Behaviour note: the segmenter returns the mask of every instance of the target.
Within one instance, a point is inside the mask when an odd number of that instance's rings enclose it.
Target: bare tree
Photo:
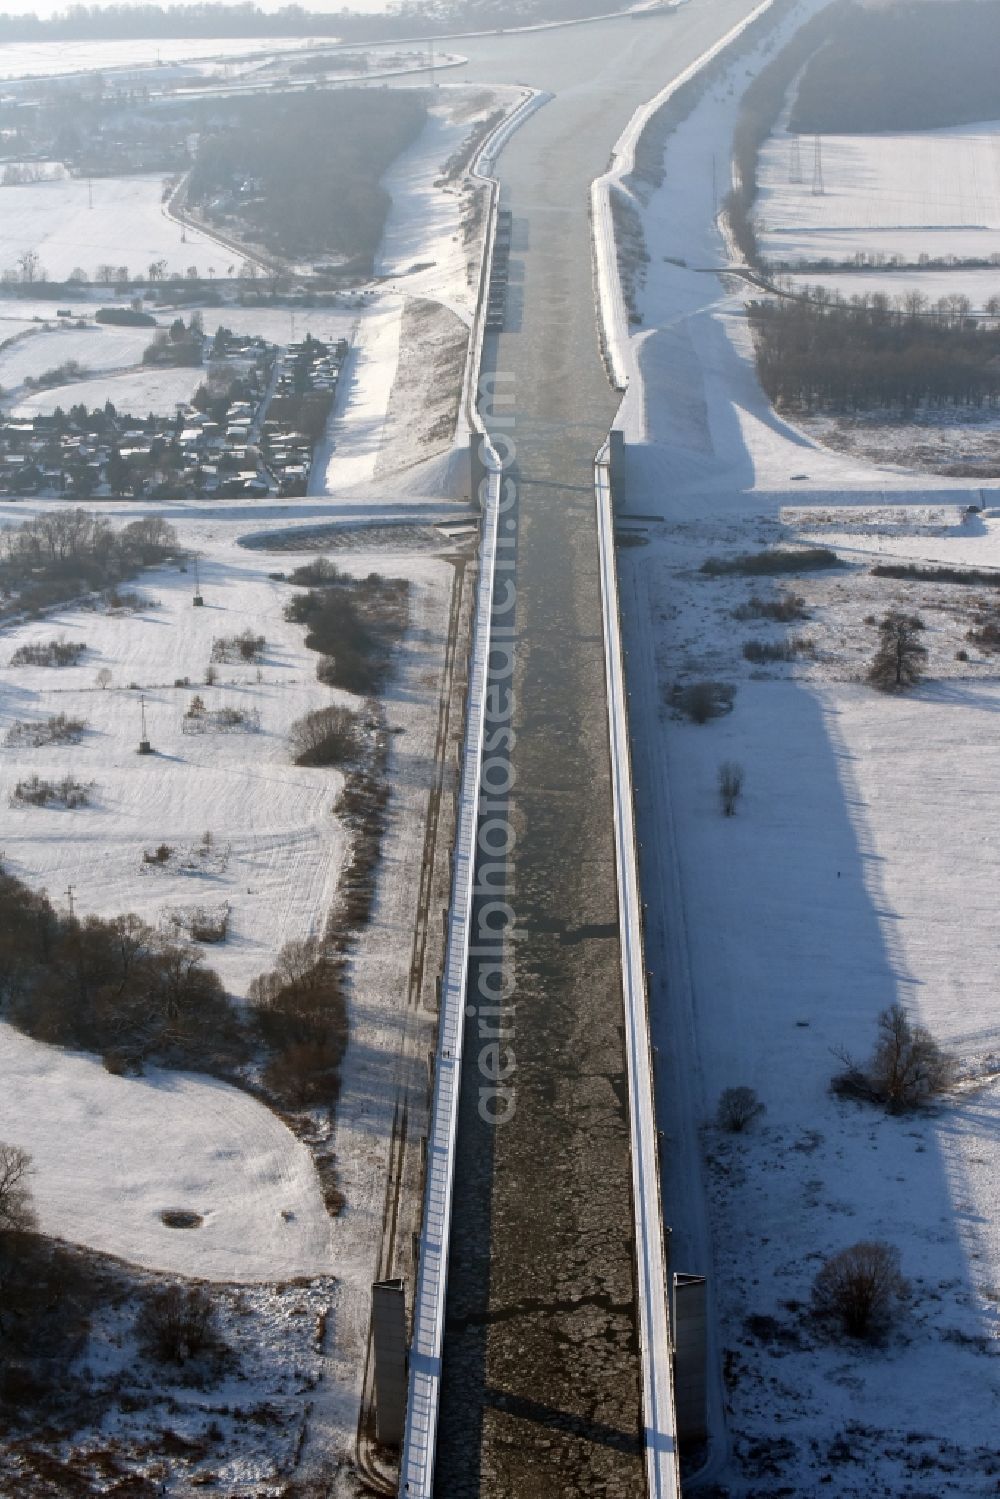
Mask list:
[[[180,1364],[218,1346],[219,1338],[216,1314],[210,1295],[202,1287],[172,1285],[148,1294],[136,1318],[136,1332],[139,1339],[158,1361]]]
[[[747,1086],[738,1086],[725,1089],[720,1096],[716,1116],[719,1127],[733,1133],[742,1133],[753,1120],[761,1116],[766,1111],[766,1107],[753,1089]]]
[[[27,1178],[31,1170],[31,1156],[19,1147],[0,1143],[0,1233],[29,1233],[36,1227],[36,1218]]]
[[[879,1014],[876,1045],[869,1068],[870,1078],[892,1112],[902,1112],[922,1105],[949,1089],[954,1084],[957,1065],[955,1058],[945,1052],[926,1028],[912,1022],[904,1007],[897,1003]]]
[[[909,1287],[901,1273],[899,1250],[882,1241],[862,1241],[831,1256],[820,1269],[813,1283],[813,1306],[817,1315],[835,1322],[846,1335],[856,1338],[868,1338],[883,1331],[909,1293]]]
[[[925,1027],[913,1022],[902,1005],[896,1003],[879,1014],[875,1048],[866,1068],[844,1051],[837,1052],[845,1067],[832,1081],[833,1091],[840,1095],[883,1104],[894,1114],[921,1107],[953,1087],[957,1072],[957,1060],[944,1050]]]
[[[718,785],[723,815],[729,817],[733,816],[743,789],[744,779],[744,771],[742,765],[732,761],[726,761],[719,765],[718,776]]]
[[[735,693],[734,687],[730,684],[706,681],[674,686],[669,700],[672,706],[694,723],[703,725],[716,717],[722,716],[732,709]]]
[[[345,706],[333,705],[310,713],[292,723],[289,730],[289,747],[295,764],[313,766],[342,764],[356,754],[359,746],[358,716]]]
[[[916,684],[921,679],[928,652],[918,637],[924,626],[919,616],[893,611],[884,616],[879,625],[879,645],[868,672],[868,681],[878,689],[886,692],[901,691]]]
[[[250,983],[249,996],[252,1003],[263,1009],[274,1006],[280,998],[286,1006],[311,1008],[313,995],[329,986],[331,972],[329,956],[318,938],[310,937],[286,943],[282,948],[273,971],[255,977]]]
[[[96,674],[96,685],[105,691],[111,684],[113,677],[110,668],[105,666],[99,669]]]

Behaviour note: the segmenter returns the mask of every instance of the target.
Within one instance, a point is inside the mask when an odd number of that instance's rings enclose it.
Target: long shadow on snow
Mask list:
[[[899,1001],[920,1018],[921,987],[906,967],[900,941],[900,919],[883,890],[883,862],[872,842],[866,805],[830,699],[795,681],[744,683],[731,716],[701,728],[665,716],[652,647],[654,613],[647,591],[649,556],[626,553],[620,563],[632,699],[632,736],[647,932],[651,1019],[657,1058],[657,1103],[661,1128],[663,1200],[674,1269],[713,1275],[705,1260],[703,1188],[690,1180],[693,1165],[706,1146],[701,1133],[724,1086],[754,1086],[769,1109],[763,1140],[747,1142],[756,1175],[726,1187],[726,1218],[746,1212],[743,1247],[716,1239],[710,1250],[755,1288],[753,1309],[737,1299],[739,1282],[714,1286],[723,1344],[738,1342],[747,1310],[780,1311],[779,1295],[803,1296],[822,1256],[864,1238],[885,1239],[901,1247],[904,1269],[940,1307],[919,1338],[925,1360],[935,1360],[954,1320],[972,1340],[992,1335],[976,1293],[972,1262],[984,1227],[965,1202],[945,1142],[973,1129],[965,1102],[910,1119],[887,1119],[881,1110],[830,1100],[828,1087],[840,1047],[863,1059],[871,1052],[878,1012]],[[781,1270],[789,1280],[770,1283],[768,1243],[782,1236],[782,1211],[816,1226],[811,1260]],[[795,1171],[814,1148],[810,1133],[831,1135],[831,1147],[810,1159],[810,1172],[826,1171],[822,1212],[805,1214],[789,1194]],[[734,819],[720,816],[716,778],[719,762],[732,757],[746,767],[745,796]],[[994,1139],[1000,1123],[991,1098],[973,1104]],[[968,697],[968,691],[934,686],[935,695]],[[869,1418],[861,1398],[855,1416]]]

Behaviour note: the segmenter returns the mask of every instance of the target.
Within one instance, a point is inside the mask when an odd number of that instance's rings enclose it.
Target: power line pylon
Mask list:
[[[825,195],[825,188],[823,171],[822,140],[821,136],[816,135],[814,146],[814,166],[812,192],[814,196]]]
[[[802,167],[800,138],[797,134],[792,137],[790,152],[790,168],[789,179],[791,184],[798,184],[802,182]]]

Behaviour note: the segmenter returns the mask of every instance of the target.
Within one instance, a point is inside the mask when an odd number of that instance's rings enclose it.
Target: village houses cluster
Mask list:
[[[70,401],[46,414],[0,416],[0,493],[11,496],[60,495],[79,500],[120,495],[137,498],[178,499],[210,495],[257,498],[305,494],[315,445],[326,429],[349,344],[343,339],[330,346],[308,335],[283,352],[259,336],[234,334],[221,327],[211,340],[200,334],[206,376],[192,399],[169,416],[120,411],[111,402],[92,410]]]

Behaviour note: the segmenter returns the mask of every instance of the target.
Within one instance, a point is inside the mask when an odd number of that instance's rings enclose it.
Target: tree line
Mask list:
[[[246,232],[273,252],[292,257],[333,256],[355,264],[356,269],[369,271],[384,227],[391,198],[379,182],[386,169],[422,129],[428,115],[422,94],[407,90],[370,91],[362,89],[242,99],[228,107],[223,121],[203,134],[188,186],[189,200],[211,213],[220,198]],[[217,104],[209,117],[218,120]]]
[[[383,13],[371,14],[351,11],[348,6],[333,13],[312,10],[290,3],[269,12],[252,3],[211,3],[74,5],[51,17],[42,17],[30,12],[0,16],[0,42],[81,40],[270,37],[336,38],[354,42],[406,35],[437,34],[465,22],[469,27],[512,24],[510,0],[447,0],[430,6],[425,0],[400,0]],[[570,19],[599,13],[606,8],[603,0],[526,0],[515,18],[523,24],[546,19]]]
[[[41,1040],[98,1052],[111,1066],[139,1066],[145,1058],[203,1069],[213,1041],[231,1045],[236,1022],[217,975],[205,968],[199,948],[163,937],[133,914],[107,920],[92,916],[80,921],[57,912],[44,892],[35,892],[0,865],[0,1010],[12,1024]]]
[[[856,297],[849,301],[817,294],[812,300],[788,298],[751,301],[748,308],[761,384],[775,406],[782,410],[844,412],[880,409],[912,414],[918,407],[969,406],[1000,406],[1000,328],[983,325],[968,315],[965,298],[945,298],[929,317],[918,298]]]
[[[320,37],[340,35],[340,16],[310,11],[298,5],[288,5],[270,13],[251,3],[205,3],[172,5],[148,4],[72,5],[62,12],[46,18],[30,12],[0,16],[0,42],[87,39],[205,37],[213,38],[262,37],[309,34]]]
[[[306,626],[305,647],[320,653],[316,677],[325,684],[365,696],[375,694],[383,687],[393,651],[405,634],[409,612],[409,584],[404,580],[386,578],[376,573],[356,579],[343,574],[324,557],[296,569],[289,581],[308,590],[293,597],[284,610],[286,620]]]
[[[790,121],[791,130],[803,133],[866,132],[925,129],[995,119],[1000,111],[1000,80],[995,63],[1000,47],[1000,7],[971,0],[900,0],[891,6],[872,6],[855,3],[837,6],[828,43],[810,59],[801,78]]]
[[[116,1073],[139,1073],[149,1064],[206,1072],[241,1084],[250,1061],[263,1062],[262,1084],[269,1099],[284,1108],[337,1101],[339,1068],[347,1038],[347,1014],[343,983],[344,960],[315,939],[285,946],[273,971],[253,981],[250,1006],[240,1010],[230,1001],[217,974],[205,965],[201,949],[193,942],[158,931],[132,912],[110,918],[88,916],[83,919],[57,911],[45,891],[35,891],[0,864],[0,1014],[17,1028],[45,1043],[83,1049],[101,1056],[107,1069]]]
[[[126,580],[145,567],[155,565],[178,553],[176,533],[161,517],[149,516],[116,530],[104,517],[78,508],[42,512],[19,525],[0,530],[0,614],[10,608],[34,609],[89,589],[100,588]]]

